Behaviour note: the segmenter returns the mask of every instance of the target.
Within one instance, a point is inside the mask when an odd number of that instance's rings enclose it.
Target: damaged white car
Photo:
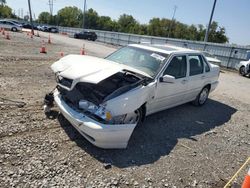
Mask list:
[[[69,55],[54,63],[51,67],[56,76],[57,84],[57,88],[50,94],[45,97],[46,106],[51,106],[54,101],[66,119],[91,143],[101,148],[126,148],[131,135],[135,127],[142,122],[147,115],[191,101],[197,105],[203,105],[206,101],[210,92],[216,88],[220,71],[218,66],[209,63],[201,52],[171,46],[159,45],[142,45],[136,44],[121,48],[104,59],[89,56]]]

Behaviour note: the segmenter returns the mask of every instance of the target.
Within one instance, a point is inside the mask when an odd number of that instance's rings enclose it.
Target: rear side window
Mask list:
[[[177,80],[178,78],[182,78],[186,77],[187,67],[187,65],[186,56],[175,56],[171,61],[165,71],[163,75],[169,75],[174,76]]]
[[[202,74],[204,69],[204,64],[201,56],[199,55],[189,55],[190,72],[189,75],[192,76]]]

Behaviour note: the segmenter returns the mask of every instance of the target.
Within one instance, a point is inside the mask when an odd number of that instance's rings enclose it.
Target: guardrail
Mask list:
[[[228,44],[206,43],[199,41],[184,40],[178,39],[158,37],[141,35],[132,34],[106,31],[87,29],[90,31],[94,31],[98,37],[97,41],[115,45],[124,46],[128,44],[135,43],[148,42],[152,44],[168,44],[191,49],[210,52],[216,56],[222,62],[221,66],[229,68],[235,68],[236,63],[237,65],[241,60],[246,60],[247,56],[247,51],[250,51],[250,47],[248,48],[244,46],[232,45]],[[82,28],[59,27],[59,31],[62,33],[66,33],[70,35],[74,34],[74,33],[82,31]]]

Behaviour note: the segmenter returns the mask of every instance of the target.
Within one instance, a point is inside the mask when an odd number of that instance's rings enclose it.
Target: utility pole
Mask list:
[[[217,0],[214,0],[214,2],[212,10],[210,17],[209,23],[207,28],[204,40],[204,42],[208,42],[208,37],[211,24],[213,17],[214,12]]]
[[[85,28],[85,19],[86,5],[86,0],[84,0],[83,14],[83,31]]]
[[[32,35],[34,35],[34,30],[32,16],[31,7],[30,0],[28,0],[29,12],[30,16],[31,30]]]
[[[170,34],[172,27],[175,15],[177,8],[176,4],[174,7],[174,10],[172,18],[169,29],[168,34],[168,39],[170,36]]]
[[[50,10],[50,23],[52,23],[53,16],[53,12],[54,2],[53,0],[49,0],[48,3]]]
[[[49,0],[48,4],[50,9],[50,13],[52,17],[53,15],[53,4],[54,4],[53,0]]]

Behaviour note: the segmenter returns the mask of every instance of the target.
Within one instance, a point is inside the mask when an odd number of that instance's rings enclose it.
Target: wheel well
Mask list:
[[[141,106],[142,112],[142,123],[145,119],[146,115],[146,103],[145,103]]]
[[[209,89],[209,92],[211,88],[211,84],[207,84],[204,88],[205,88],[205,87]]]

